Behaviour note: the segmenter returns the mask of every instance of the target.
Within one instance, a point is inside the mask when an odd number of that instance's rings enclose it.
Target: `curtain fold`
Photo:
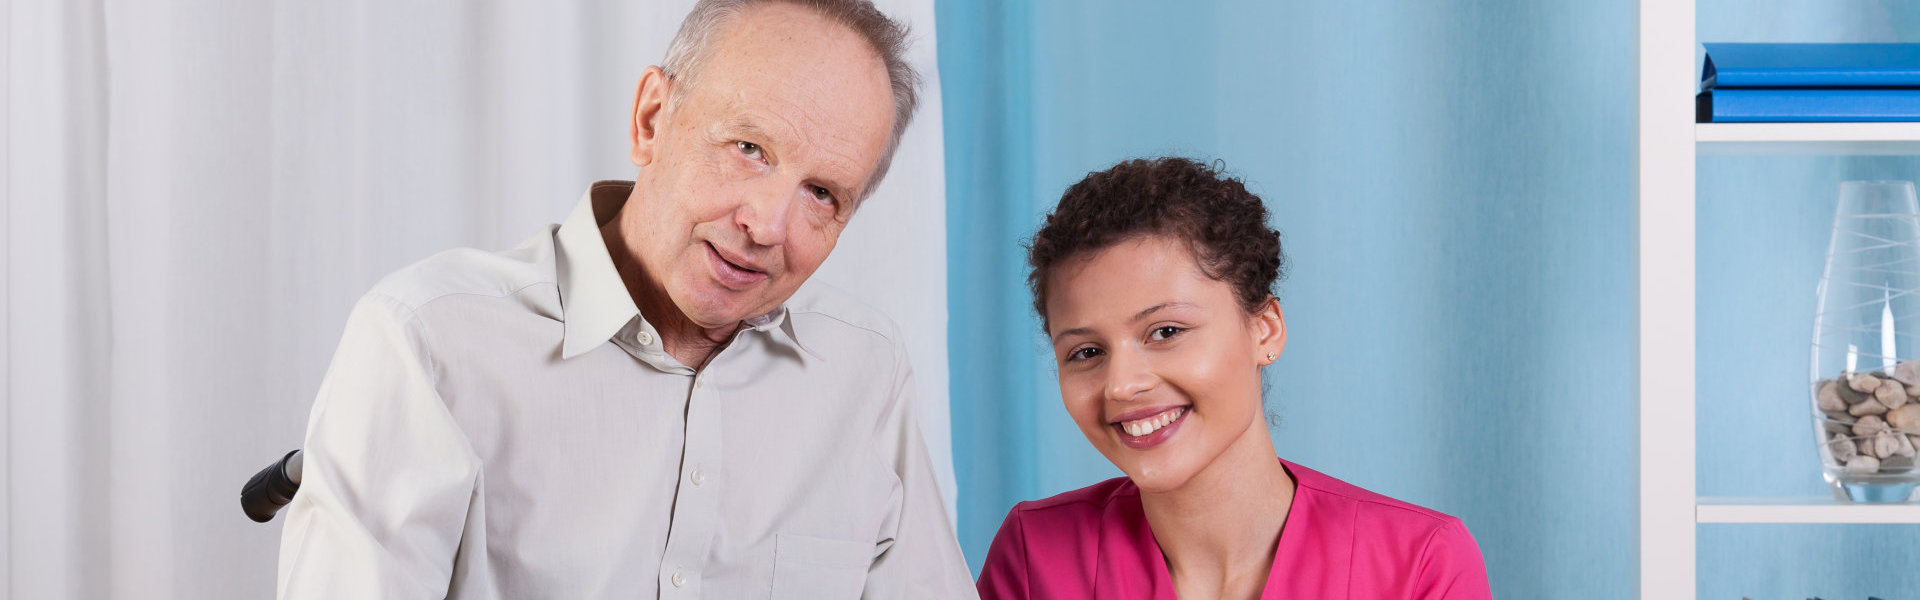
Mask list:
[[[111,522],[105,499],[111,489],[106,469],[110,432],[103,426],[110,383],[103,375],[110,362],[106,256],[106,81],[101,4],[97,2],[27,2],[9,4],[8,15],[7,95],[6,260],[7,405],[5,567],[0,573],[14,598],[101,597],[108,592],[104,581],[87,574],[103,566]]]
[[[311,401],[352,303],[382,275],[444,249],[510,247],[562,218],[593,179],[633,178],[625,141],[632,88],[644,67],[658,59],[693,0],[390,4],[368,0],[320,3],[225,0],[15,0],[4,10],[5,62],[4,332],[4,401],[0,403],[0,598],[231,598],[272,596],[280,525],[247,522],[234,500],[246,478],[301,442]],[[894,0],[880,8],[915,25],[919,40],[913,58],[928,77],[927,97],[888,180],[850,226],[818,277],[866,298],[894,318],[908,337],[918,378],[921,422],[938,465],[951,482],[947,428],[942,148],[931,0]]]

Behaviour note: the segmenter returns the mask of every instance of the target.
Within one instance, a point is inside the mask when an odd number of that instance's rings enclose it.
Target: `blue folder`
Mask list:
[[[1920,44],[1782,44],[1760,43],[1704,43],[1707,56],[1702,78],[1702,89],[1761,87],[1881,87],[1920,86]]]
[[[1696,114],[1698,122],[1905,122],[1920,121],[1920,89],[1866,89],[1788,88],[1761,89],[1717,88],[1699,94]]]

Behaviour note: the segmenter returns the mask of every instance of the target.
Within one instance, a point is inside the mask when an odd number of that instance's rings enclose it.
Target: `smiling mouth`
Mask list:
[[[719,249],[710,242],[707,245],[719,259],[735,269],[752,273],[760,273],[764,274],[763,270],[752,268],[735,261],[729,260],[725,254],[720,252]]]
[[[1110,424],[1127,436],[1133,438],[1146,438],[1180,421],[1188,411],[1188,407],[1180,406],[1167,409],[1138,418],[1117,421]]]
[[[706,245],[713,270],[722,283],[730,287],[739,288],[745,288],[766,279],[769,275],[764,271],[753,268],[728,259],[716,246],[709,241]]]

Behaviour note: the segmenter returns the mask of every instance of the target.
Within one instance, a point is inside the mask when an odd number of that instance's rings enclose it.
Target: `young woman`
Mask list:
[[[1071,186],[1031,243],[1029,283],[1056,359],[1063,402],[1083,435],[1126,476],[1046,499],[1020,503],[1010,511],[990,549],[977,587],[983,598],[1302,598],[1478,599],[1490,597],[1482,557],[1467,529],[1453,517],[1364,490],[1276,457],[1263,414],[1261,368],[1276,361],[1287,341],[1282,309],[1271,291],[1284,263],[1278,234],[1266,225],[1267,210],[1240,182],[1186,158],[1126,161]]]

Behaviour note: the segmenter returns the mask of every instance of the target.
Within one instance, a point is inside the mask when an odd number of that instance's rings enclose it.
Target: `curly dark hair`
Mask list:
[[[1268,213],[1260,198],[1247,190],[1240,180],[1223,174],[1221,166],[1210,166],[1185,157],[1125,160],[1104,171],[1092,173],[1066,190],[1060,201],[1028,243],[1029,283],[1044,330],[1047,326],[1047,279],[1060,262],[1140,236],[1161,235],[1187,241],[1206,276],[1231,284],[1244,310],[1251,314],[1273,294],[1273,285],[1284,276],[1285,258],[1278,232],[1267,225]]]

